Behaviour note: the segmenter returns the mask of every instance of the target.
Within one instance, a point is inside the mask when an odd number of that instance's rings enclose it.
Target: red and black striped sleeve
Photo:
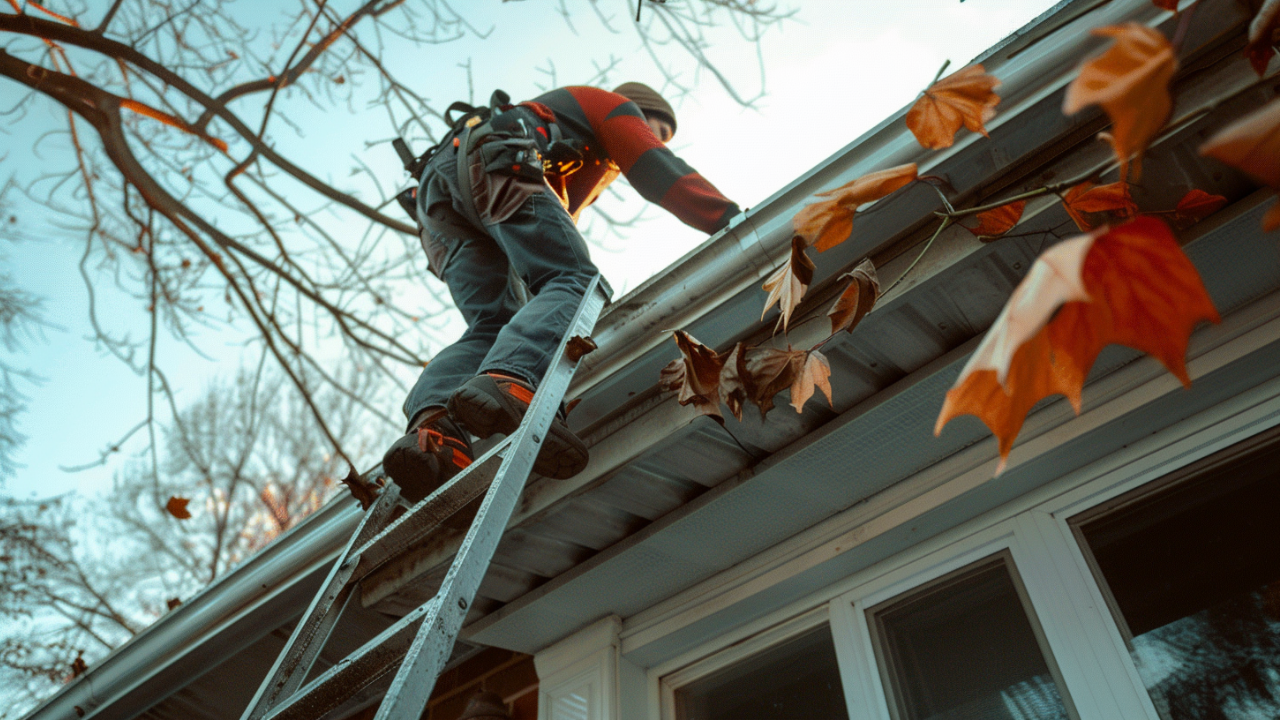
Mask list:
[[[708,233],[714,233],[727,225],[730,219],[739,212],[739,208],[685,162],[673,154],[653,133],[638,106],[623,96],[597,88],[579,86],[566,88],[581,107],[594,135],[604,151],[618,166],[642,197],[661,206],[686,224]]]

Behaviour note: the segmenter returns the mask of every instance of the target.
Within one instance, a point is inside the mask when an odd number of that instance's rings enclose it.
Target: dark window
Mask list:
[[[773,647],[747,660],[724,669],[675,691],[678,719],[684,720],[846,720],[847,711],[830,629],[825,625]]]
[[[1273,445],[1243,457],[1233,450],[1205,462],[1163,489],[1125,498],[1075,523],[1127,642],[1133,659],[1159,713],[1168,720],[1226,720],[1280,717],[1280,446]]]
[[[1004,555],[940,580],[923,589],[872,608],[870,614],[878,659],[894,720],[1064,720],[1069,717],[1040,640],[1029,617],[1027,603],[1011,575]]]

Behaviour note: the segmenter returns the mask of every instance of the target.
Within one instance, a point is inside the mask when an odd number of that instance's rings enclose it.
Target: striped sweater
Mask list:
[[[523,104],[544,119],[554,118],[565,138],[577,141],[584,150],[585,163],[582,168],[566,176],[548,174],[547,179],[575,220],[620,173],[625,175],[642,197],[661,206],[686,224],[711,234],[726,226],[739,208],[685,162],[678,158],[654,135],[638,106],[623,96],[594,87],[572,86],[551,91]],[[539,127],[539,134],[547,139],[547,128]]]

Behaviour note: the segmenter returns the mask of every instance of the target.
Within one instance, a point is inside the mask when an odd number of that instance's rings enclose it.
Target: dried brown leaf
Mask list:
[[[682,356],[668,364],[661,372],[660,383],[663,390],[678,392],[677,399],[680,405],[694,405],[698,412],[722,421],[719,409],[719,390],[720,374],[724,361],[714,350],[703,345],[685,331],[674,331],[673,336]]]
[[[791,253],[786,263],[764,282],[763,289],[769,292],[761,319],[775,303],[779,305],[781,316],[779,321],[785,332],[794,309],[799,304],[813,277],[814,264],[805,251],[805,241],[798,235],[792,238]]]
[[[597,344],[589,337],[573,336],[566,345],[565,352],[566,357],[572,362],[576,362],[586,355],[592,352],[598,348]]]
[[[831,372],[829,362],[817,349],[808,352],[800,370],[796,375],[791,388],[791,404],[797,413],[801,413],[805,404],[813,395],[816,388],[821,390],[827,399],[829,405],[833,405],[832,390],[829,379]]]
[[[750,348],[746,350],[744,367],[749,378],[750,399],[759,407],[763,418],[774,406],[773,399],[775,395],[785,389],[791,388],[802,369],[807,354],[805,351],[783,350],[771,348]]]
[[[839,279],[848,281],[848,285],[828,312],[832,327],[833,334],[843,329],[851,332],[874,306],[879,296],[879,285],[875,268],[869,259],[864,259],[851,271],[842,275]]]
[[[746,346],[742,343],[737,343],[729,353],[725,356],[719,380],[719,396],[720,400],[737,420],[741,421],[743,406],[751,399],[751,379],[745,365]]]

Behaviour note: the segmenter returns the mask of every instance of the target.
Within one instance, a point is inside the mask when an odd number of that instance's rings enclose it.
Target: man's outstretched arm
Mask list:
[[[653,133],[637,105],[621,95],[591,87],[573,87],[568,89],[582,108],[594,134],[605,152],[619,167],[643,198],[659,205],[690,226],[711,234],[725,227],[733,216],[740,212],[738,207],[691,167],[668,149]]]

